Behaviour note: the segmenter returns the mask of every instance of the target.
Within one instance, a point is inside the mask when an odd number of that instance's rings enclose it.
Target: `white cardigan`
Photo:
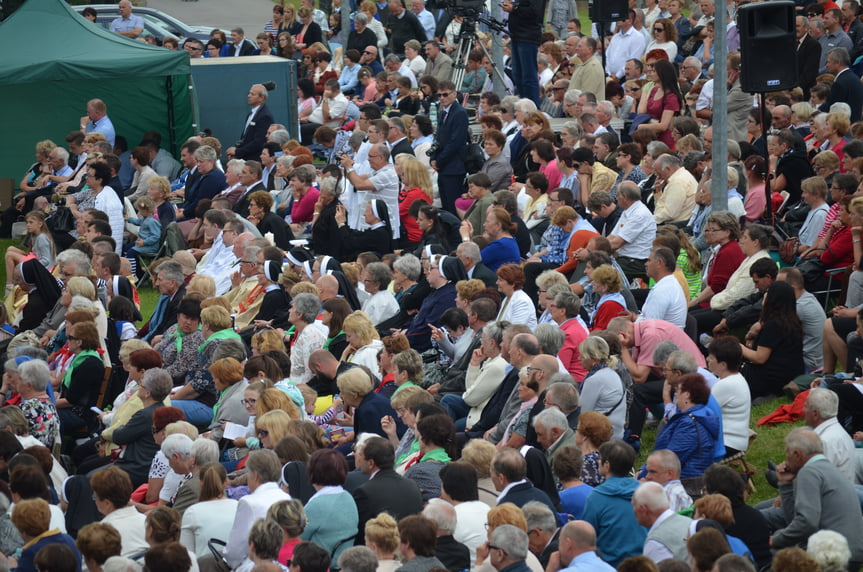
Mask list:
[[[507,320],[512,323],[526,324],[531,330],[535,329],[537,322],[535,306],[529,296],[522,290],[515,290],[512,295],[504,299],[496,320]]]
[[[465,380],[466,390],[462,397],[466,404],[472,407],[467,416],[466,427],[471,427],[479,421],[483,410],[505,375],[507,363],[505,359],[500,355],[485,361],[481,367],[469,365]]]
[[[740,265],[730,277],[725,289],[712,297],[710,301],[710,309],[717,311],[723,311],[729,308],[732,303],[749,295],[755,292],[755,287],[750,275],[750,269],[753,263],[762,258],[769,258],[770,256],[767,251],[762,250],[744,259]]]

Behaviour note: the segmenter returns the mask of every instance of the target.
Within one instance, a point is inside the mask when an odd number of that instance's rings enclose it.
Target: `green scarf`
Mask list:
[[[93,350],[83,350],[74,357],[66,372],[62,381],[62,388],[68,388],[70,384],[72,375],[74,368],[87,358],[92,356],[101,359],[97,351]]]
[[[218,402],[214,405],[213,410],[213,419],[212,423],[216,423],[218,417],[218,413],[219,407],[223,400],[226,392],[230,389],[231,385],[224,390],[220,392],[220,396]]]
[[[331,342],[341,335],[344,334],[344,330],[342,330],[335,336],[331,338],[327,338],[323,347],[324,350],[329,350],[329,346]]]
[[[214,333],[205,341],[205,343],[198,347],[198,354],[203,353],[203,351],[210,341],[215,340],[237,339],[240,340],[240,336],[231,328],[227,328]]]
[[[174,342],[178,355],[182,353],[182,340],[187,334],[183,333],[178,327],[174,334],[172,334],[173,338],[174,338]],[[200,323],[195,331],[200,331],[202,327]]]
[[[437,448],[427,452],[421,457],[420,462],[431,461],[437,461],[444,464],[449,463],[451,460],[450,456],[447,453],[443,448]]]

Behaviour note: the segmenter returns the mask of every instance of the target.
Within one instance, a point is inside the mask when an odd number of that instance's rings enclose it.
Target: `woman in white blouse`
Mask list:
[[[377,358],[377,354],[383,347],[373,323],[363,311],[355,311],[345,318],[343,328],[348,344],[341,357],[341,362],[349,362],[359,365],[366,365],[374,375],[380,378],[380,373]]]
[[[296,295],[291,302],[289,314],[289,320],[296,329],[295,340],[291,349],[291,369],[290,380],[296,384],[304,384],[311,380],[313,375],[309,367],[309,358],[312,352],[323,348],[327,338],[326,330],[314,324],[321,307],[320,299],[310,292]]]
[[[525,276],[521,267],[516,264],[505,264],[497,270],[497,288],[504,296],[497,320],[506,320],[512,323],[526,324],[532,330],[537,326],[536,310],[532,300],[522,289],[525,282]]]
[[[368,315],[373,324],[377,325],[396,315],[400,309],[399,305],[392,293],[387,289],[392,279],[392,272],[387,264],[380,262],[366,264],[362,277],[362,281],[366,292],[371,296],[362,304],[362,311]]]
[[[201,480],[199,501],[188,508],[183,514],[180,541],[182,545],[196,554],[199,558],[210,553],[208,546],[208,541],[213,538],[227,542],[234,520],[238,501],[224,497],[227,484],[227,476],[224,467],[218,463],[213,463],[203,467],[197,477]]]

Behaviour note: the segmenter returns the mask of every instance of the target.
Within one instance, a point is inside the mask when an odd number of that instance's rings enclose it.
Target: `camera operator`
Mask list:
[[[544,12],[544,0],[538,0],[508,0],[504,0],[501,4],[501,8],[509,14],[508,23],[510,36],[512,41],[513,81],[520,97],[531,99],[539,108],[540,100],[537,58],[539,45],[541,40]]]

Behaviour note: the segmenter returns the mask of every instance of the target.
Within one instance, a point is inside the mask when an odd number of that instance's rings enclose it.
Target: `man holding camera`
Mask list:
[[[509,14],[508,24],[512,44],[513,80],[517,91],[520,96],[532,100],[539,108],[540,102],[540,97],[537,56],[543,28],[544,8],[544,0],[504,0],[501,4],[501,8]]]

